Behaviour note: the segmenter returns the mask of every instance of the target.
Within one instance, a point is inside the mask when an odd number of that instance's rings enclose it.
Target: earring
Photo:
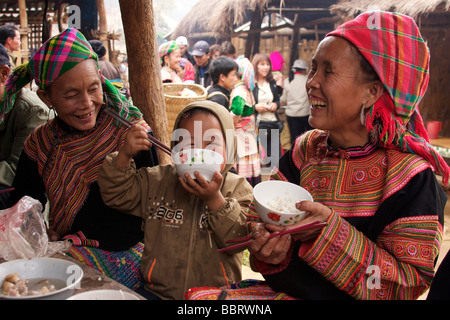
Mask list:
[[[365,126],[365,121],[366,123],[365,116],[365,109],[367,102],[365,102],[362,106],[360,114],[360,120],[362,125]]]

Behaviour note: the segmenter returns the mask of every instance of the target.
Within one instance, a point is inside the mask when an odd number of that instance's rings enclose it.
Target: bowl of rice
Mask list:
[[[306,200],[313,201],[313,198],[309,192],[298,185],[289,182],[274,180],[270,180],[259,183],[255,186],[253,192],[255,209],[261,219],[266,223],[268,223],[283,226],[294,224],[305,218],[307,212],[298,210],[295,205],[298,201]]]
[[[178,152],[173,155],[173,159],[174,163],[178,176],[183,177],[187,172],[191,177],[192,179],[196,179],[194,172],[198,172],[209,182],[213,179],[215,170],[221,172],[221,169],[224,159],[220,154],[212,150],[206,149],[188,149]]]

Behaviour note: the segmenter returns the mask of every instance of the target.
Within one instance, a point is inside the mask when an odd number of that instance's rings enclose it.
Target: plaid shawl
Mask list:
[[[381,147],[397,149],[422,156],[442,175],[444,185],[448,184],[450,169],[442,157],[431,147],[418,106],[426,91],[429,80],[429,51],[414,20],[410,17],[402,14],[380,11],[371,11],[363,13],[354,19],[343,24],[326,35],[343,37],[354,45],[375,70],[384,86],[385,91],[378,101],[370,108],[366,118],[366,126],[372,137]]]
[[[12,110],[15,100],[17,92],[34,79],[40,89],[45,89],[51,85],[58,77],[74,67],[79,63],[87,59],[94,59],[98,69],[98,57],[92,49],[89,43],[82,34],[76,29],[70,28],[46,41],[39,50],[35,53],[30,61],[16,68],[7,81],[5,91],[3,98],[3,102],[0,106],[0,123],[3,123],[6,114]],[[138,108],[132,106],[110,81],[102,76],[102,81],[108,101],[110,106],[118,112],[124,117],[130,120],[141,119],[142,115]]]

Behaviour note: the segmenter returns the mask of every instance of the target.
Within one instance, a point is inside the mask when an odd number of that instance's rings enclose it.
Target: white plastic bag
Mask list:
[[[40,202],[28,196],[25,196],[12,207],[4,210],[0,210],[0,257],[6,260],[10,260],[26,258],[30,259],[36,257],[40,257],[56,253],[61,250],[56,248],[67,249],[66,246],[56,242],[49,243],[46,228],[42,214],[42,206]]]

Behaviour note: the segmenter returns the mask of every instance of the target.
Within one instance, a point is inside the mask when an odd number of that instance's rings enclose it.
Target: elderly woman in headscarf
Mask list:
[[[308,212],[307,217],[293,227],[316,221],[326,222],[326,226],[268,239],[269,234],[283,229],[273,225],[255,224],[252,229],[253,239],[249,247],[253,269],[262,273],[273,292],[282,292],[292,297],[307,299],[416,299],[427,290],[432,280],[442,238],[443,216],[446,196],[436,179],[435,172],[441,175],[444,185],[448,184],[450,172],[448,165],[431,147],[417,106],[426,91],[429,79],[429,51],[413,19],[402,14],[379,11],[370,11],[362,14],[328,34],[320,43],[314,55],[306,86],[311,104],[310,124],[315,128],[297,139],[293,148],[283,156],[271,178],[298,184],[310,192],[315,200],[296,203],[297,208]],[[256,220],[258,212],[252,211]]]
[[[161,64],[161,75],[163,83],[183,83],[178,73],[181,66],[180,65],[181,57],[180,50],[178,46],[175,41],[168,41],[168,42],[161,44],[159,48],[159,53]]]
[[[238,80],[233,89],[230,96],[230,111],[234,118],[237,141],[237,155],[236,170],[239,175],[246,177],[252,186],[254,186],[261,181],[261,171],[259,154],[258,149],[256,120],[255,119],[255,100],[252,91],[255,87],[254,76],[254,69],[252,63],[246,58],[242,56],[237,58],[238,70],[236,74]]]
[[[123,143],[128,128],[123,126],[104,110],[111,109],[132,123],[138,123],[150,130],[139,109],[130,104],[100,72],[97,57],[83,35],[75,29],[68,29],[62,33],[51,38],[37,51],[29,62],[16,68],[6,84],[5,100],[10,107],[14,104],[15,94],[34,79],[39,87],[37,94],[46,105],[56,113],[56,117],[33,131],[26,141],[23,152],[20,157],[15,179],[12,185],[15,189],[12,205],[24,195],[31,196],[45,205],[48,197],[49,209],[49,219],[48,224],[50,240],[69,239],[73,244],[69,254],[78,259],[131,287],[140,285],[139,261],[143,246],[141,242],[143,235],[141,228],[141,219],[124,214],[105,205],[101,198],[98,186],[98,171],[107,154],[118,150]],[[137,165],[153,166],[158,163],[156,151],[153,147],[149,152],[142,152],[136,157]]]

